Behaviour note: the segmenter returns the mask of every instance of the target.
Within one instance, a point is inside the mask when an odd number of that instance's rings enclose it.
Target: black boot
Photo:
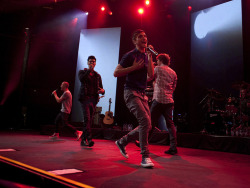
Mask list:
[[[95,144],[94,143],[92,140],[92,136],[90,134],[88,137],[87,135],[88,146],[91,147]]]
[[[86,139],[82,139],[81,142],[81,146],[89,146],[88,141],[87,143]]]

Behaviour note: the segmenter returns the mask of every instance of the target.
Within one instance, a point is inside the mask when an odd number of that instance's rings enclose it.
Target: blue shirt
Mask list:
[[[147,55],[146,53],[142,53],[138,50],[135,47],[135,49],[125,54],[122,58],[119,64],[124,68],[126,68],[132,66],[135,59],[136,57],[137,61],[136,59],[137,63],[140,59],[143,59],[144,61],[144,67],[138,70],[133,71],[126,75],[126,81],[124,89],[130,89],[138,91],[144,92],[147,86],[147,74],[148,60]]]

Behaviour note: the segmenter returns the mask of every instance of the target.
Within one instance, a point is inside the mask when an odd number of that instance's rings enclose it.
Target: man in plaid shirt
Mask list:
[[[177,82],[177,76],[176,72],[169,67],[170,63],[170,58],[168,54],[166,54],[162,53],[157,56],[157,65],[154,70],[155,80],[154,87],[153,100],[150,111],[151,111],[151,114],[152,126],[156,126],[161,115],[163,115],[166,121],[166,124],[169,132],[170,142],[170,146],[169,150],[165,151],[166,154],[170,154],[173,155],[177,153],[177,149],[176,147],[177,143],[176,134],[176,129],[173,120],[173,115],[174,105],[173,94],[175,90]]]

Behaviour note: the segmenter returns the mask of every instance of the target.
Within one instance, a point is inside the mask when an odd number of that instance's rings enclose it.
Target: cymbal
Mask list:
[[[209,91],[208,95],[209,97],[215,100],[224,100],[225,98],[225,96],[221,93],[214,89],[207,89],[208,93]]]
[[[211,94],[221,94],[221,93],[214,89],[207,89],[207,91]]]
[[[250,88],[250,84],[246,83],[248,82],[242,81],[238,81],[240,82],[235,82],[232,84],[232,88],[239,90],[243,89],[247,89]]]

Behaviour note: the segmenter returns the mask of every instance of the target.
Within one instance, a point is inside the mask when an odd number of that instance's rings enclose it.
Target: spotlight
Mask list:
[[[150,1],[149,0],[145,0],[145,3],[147,6],[150,5]]]
[[[88,15],[90,13],[87,12],[84,14]]]
[[[144,12],[143,8],[139,8],[141,9],[138,9],[138,13],[141,14],[145,13]]]
[[[101,11],[105,11],[105,7],[103,5],[101,8]]]
[[[112,12],[110,10],[109,15],[112,15]]]
[[[192,9],[192,7],[190,6],[188,6],[188,10],[191,11]]]

